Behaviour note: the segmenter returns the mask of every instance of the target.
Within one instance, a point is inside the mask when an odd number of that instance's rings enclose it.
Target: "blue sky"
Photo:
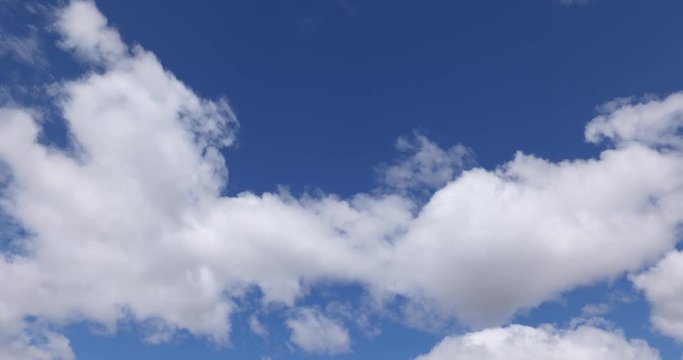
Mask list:
[[[412,2],[400,1],[314,0],[204,2],[83,0],[46,2],[0,1],[0,268],[0,358],[17,359],[379,359],[520,359],[524,358],[679,359],[683,340],[683,254],[676,249],[683,222],[683,113],[683,27],[680,1],[594,0],[590,1],[506,0]]]

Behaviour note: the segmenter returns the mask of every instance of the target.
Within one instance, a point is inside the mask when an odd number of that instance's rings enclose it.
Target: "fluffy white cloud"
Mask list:
[[[676,93],[659,102],[655,99],[641,103],[630,104],[628,99],[618,99],[607,104],[602,108],[607,112],[593,120],[586,128],[586,138],[592,142],[598,142],[604,139],[608,139],[622,146],[629,144],[636,143],[652,146],[670,148],[680,151],[683,146],[683,138],[680,131],[683,126],[683,118],[681,114],[683,103],[683,93]]]
[[[106,66],[104,71],[89,73],[77,80],[58,84],[59,103],[77,148],[75,155],[37,145],[39,114],[25,109],[5,108],[0,111],[0,157],[8,168],[11,182],[3,192],[3,210],[21,223],[30,234],[23,242],[22,255],[0,262],[2,281],[17,285],[2,290],[0,321],[5,326],[21,327],[23,316],[33,315],[58,324],[81,319],[94,320],[114,330],[119,319],[130,316],[141,319],[160,319],[168,325],[159,329],[183,327],[197,334],[204,334],[220,341],[227,341],[230,302],[223,300],[211,270],[201,263],[184,256],[183,244],[171,238],[183,225],[189,212],[216,198],[225,181],[226,171],[216,146],[224,146],[232,142],[231,128],[235,122],[226,102],[202,100],[164,69],[152,54],[136,47],[130,55],[115,31],[105,26],[105,20],[91,2],[75,1],[58,13],[58,22],[66,43],[87,58]]]
[[[587,135],[592,138],[593,132],[608,134],[612,137],[617,138],[622,142],[641,142],[660,147],[662,151],[671,152],[680,151],[683,147],[683,138],[680,133],[683,125],[683,94],[679,93],[673,95],[662,101],[654,101],[634,106],[618,107],[618,109],[602,117],[587,129]],[[654,328],[678,341],[683,342],[683,255],[680,251],[672,251],[655,266],[645,272],[631,277],[635,286],[643,290],[653,307],[651,321]],[[673,192],[671,201],[681,201],[679,194]],[[677,216],[681,210],[675,210]],[[680,226],[677,234],[680,235]]]
[[[658,352],[650,347],[642,340],[626,340],[621,333],[586,325],[567,330],[557,329],[549,325],[538,328],[519,325],[512,325],[504,328],[493,328],[463,335],[446,338],[426,355],[419,356],[416,360],[447,360],[451,359],[466,360],[516,360],[535,359],[558,360],[592,359],[611,360],[651,360],[660,359]]]
[[[73,50],[86,60],[101,63],[112,63],[126,56],[128,51],[127,47],[122,41],[118,32],[107,24],[107,20],[98,10],[91,1],[73,1],[58,12],[56,26],[63,36],[63,40],[61,44],[64,48]]]
[[[521,308],[532,307],[562,291],[580,285],[618,276],[628,270],[635,270],[656,259],[676,242],[683,213],[683,161],[678,134],[681,128],[682,94],[675,94],[661,101],[653,100],[645,104],[624,103],[613,106],[610,113],[599,116],[587,126],[586,134],[589,141],[609,140],[616,148],[603,151],[597,159],[565,161],[554,163],[532,156],[518,153],[513,160],[492,171],[477,169],[467,171],[434,194],[395,246],[393,270],[382,273],[390,277],[384,283],[394,292],[424,299],[433,307],[447,313],[453,313],[470,324],[484,326],[499,323]]]
[[[328,318],[320,312],[311,308],[305,308],[299,310],[293,318],[288,319],[286,323],[291,331],[291,341],[300,348],[308,352],[320,354],[334,355],[344,353],[350,351],[350,338],[348,332],[342,325],[335,321]]]
[[[444,151],[420,136],[412,147],[416,154],[402,159],[387,174],[398,191],[378,195],[360,194],[344,200],[332,195],[296,198],[284,193],[244,193],[234,197],[219,196],[227,181],[227,168],[218,149],[233,143],[236,121],[225,100],[204,100],[163,68],[154,55],[140,47],[129,48],[90,1],[74,1],[57,12],[57,28],[63,37],[63,45],[94,67],[80,78],[56,84],[56,98],[70,132],[73,152],[46,147],[38,142],[40,115],[36,110],[6,107],[0,110],[0,153],[2,182],[1,207],[28,231],[19,254],[3,256],[0,266],[0,323],[6,332],[0,335],[0,342],[27,334],[26,316],[36,317],[54,327],[87,319],[114,331],[123,318],[149,323],[146,339],[151,342],[168,341],[179,328],[220,343],[228,342],[233,299],[258,286],[264,303],[276,302],[291,306],[318,280],[352,282],[364,286],[374,298],[389,301],[399,294],[407,299],[411,319],[455,317],[474,327],[503,323],[519,309],[532,307],[573,287],[607,279],[641,267],[673,247],[683,215],[683,160],[679,135],[681,94],[645,104],[620,104],[588,124],[586,135],[589,141],[608,139],[611,145],[596,158],[553,162],[521,153],[495,170],[473,169],[456,176],[464,150],[458,147]],[[320,340],[302,340],[306,323],[331,325],[317,314],[304,312],[289,322],[294,342],[303,348]],[[439,186],[448,181],[422,206],[402,190],[417,186]],[[340,340],[346,333],[338,323],[332,337]]]
[[[382,274],[392,277],[384,282],[396,292],[422,296],[444,312],[456,314],[470,324],[486,326],[505,320],[519,308],[531,307],[561,291],[579,285],[617,276],[626,270],[634,270],[655,259],[676,242],[676,229],[681,220],[683,163],[679,151],[660,151],[639,143],[620,144],[618,149],[604,151],[598,159],[569,161],[553,163],[529,155],[517,154],[513,160],[493,172],[480,169],[468,171],[436,193],[412,222],[406,234],[396,242],[393,269]]]
[[[652,310],[651,321],[654,328],[666,335],[673,337],[679,342],[683,342],[683,254],[679,251],[672,251],[654,267],[641,274],[632,277],[632,280],[637,287],[644,291],[647,298],[652,303]]]
[[[64,45],[98,67],[77,80],[57,84],[57,97],[76,149],[72,152],[48,148],[38,143],[40,115],[31,109],[7,108],[0,109],[0,157],[3,163],[3,212],[17,220],[28,232],[19,255],[4,257],[0,264],[0,278],[4,283],[0,298],[0,324],[20,335],[25,327],[23,320],[28,314],[56,325],[83,320],[98,322],[115,332],[118,320],[131,318],[153,324],[146,339],[154,343],[169,338],[175,329],[181,328],[221,343],[228,341],[231,298],[256,285],[262,289],[265,302],[274,301],[292,304],[307,282],[324,277],[344,277],[367,272],[370,265],[359,266],[360,252],[377,253],[383,245],[381,237],[410,218],[409,203],[398,197],[376,199],[361,195],[348,202],[333,198],[296,200],[279,194],[243,194],[234,198],[219,198],[219,193],[226,183],[227,169],[217,148],[231,144],[236,122],[226,102],[202,100],[162,67],[154,55],[140,48],[128,49],[90,1],[75,1],[58,12],[58,27],[64,37]],[[350,227],[343,235],[338,228]]]

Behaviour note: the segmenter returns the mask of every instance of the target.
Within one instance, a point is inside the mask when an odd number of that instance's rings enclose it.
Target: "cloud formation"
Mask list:
[[[470,161],[471,154],[467,148],[461,145],[456,145],[445,151],[422,134],[416,133],[412,138],[404,137],[399,138],[396,143],[396,148],[406,155],[400,158],[392,164],[388,164],[378,167],[382,182],[388,186],[401,191],[413,190],[426,191],[431,191],[442,187],[455,178]]]
[[[608,146],[597,158],[552,162],[520,152],[510,161],[492,170],[477,168],[458,173],[464,149],[457,147],[445,151],[419,135],[416,143],[405,148],[415,152],[390,167],[387,183],[395,185],[395,191],[356,195],[346,200],[333,195],[295,197],[285,193],[243,193],[233,197],[220,196],[227,183],[227,167],[219,150],[233,143],[237,122],[226,100],[204,100],[165,69],[153,54],[139,46],[127,46],[91,1],[73,1],[56,13],[62,46],[88,64],[87,74],[55,84],[55,101],[67,123],[73,150],[56,149],[39,143],[41,116],[35,109],[3,107],[0,111],[1,208],[26,230],[17,252],[5,253],[0,262],[0,316],[0,344],[21,344],[26,352],[37,347],[28,317],[40,319],[47,342],[36,351],[52,352],[57,359],[70,357],[58,327],[84,320],[100,324],[113,333],[122,319],[148,323],[147,341],[158,342],[170,339],[179,328],[221,344],[229,343],[230,315],[237,307],[235,300],[257,287],[263,304],[277,303],[295,307],[308,288],[321,281],[359,284],[379,303],[391,303],[397,296],[406,299],[410,310],[441,318],[456,319],[474,328],[500,325],[521,309],[531,308],[574,287],[613,278],[645,266],[673,248],[683,216],[683,162],[681,144],[681,94],[641,104],[621,103],[587,124],[586,139]],[[340,325],[314,312],[303,312],[287,322],[295,344],[306,351],[334,353],[350,348],[348,335]],[[436,188],[423,206],[402,190],[410,187]],[[328,329],[316,333],[323,338],[310,340],[308,328]]]
[[[635,286],[643,291],[652,306],[651,322],[654,328],[662,333],[675,339],[679,342],[683,344],[683,254],[679,251],[672,251],[654,267],[638,275],[632,277]]]
[[[571,329],[558,329],[552,326],[548,325],[537,328],[519,325],[512,325],[504,328],[494,328],[466,334],[461,336],[449,337],[433,348],[428,354],[420,356],[415,360],[447,360],[451,359],[466,360],[514,360],[537,359],[560,360],[590,359],[613,360],[659,360],[660,356],[656,350],[651,348],[642,340],[627,340],[617,331],[611,331],[588,325],[584,325]]]

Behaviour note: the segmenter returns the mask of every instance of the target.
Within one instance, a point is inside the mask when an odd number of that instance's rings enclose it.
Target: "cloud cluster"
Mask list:
[[[20,249],[0,259],[0,325],[0,344],[25,344],[26,352],[36,347],[27,317],[40,319],[43,334],[52,334],[38,351],[60,350],[65,359],[64,340],[50,330],[75,321],[93,321],[113,332],[122,319],[150,323],[147,339],[152,342],[168,340],[179,328],[222,344],[229,342],[230,318],[238,299],[258,287],[263,305],[274,302],[293,307],[317,281],[356,283],[381,304],[401,296],[412,310],[440,318],[455,318],[472,327],[494,326],[506,321],[519,309],[529,308],[574,287],[608,279],[643,267],[674,247],[683,215],[683,155],[680,138],[682,94],[644,104],[620,104],[591,122],[586,129],[587,140],[609,144],[597,158],[551,162],[523,152],[493,170],[477,168],[458,173],[465,150],[457,147],[445,151],[421,136],[406,146],[416,152],[391,166],[386,179],[396,189],[342,199],[332,195],[294,197],[285,193],[220,195],[227,182],[227,168],[219,150],[234,141],[236,121],[226,101],[203,99],[167,71],[153,54],[138,46],[127,46],[91,1],[74,1],[57,12],[57,28],[62,37],[61,46],[88,64],[87,74],[55,85],[55,100],[67,124],[73,150],[56,149],[39,143],[41,115],[33,109],[5,107],[0,110],[1,209],[25,229]],[[333,353],[348,349],[349,339],[341,325],[304,309],[288,323],[294,344],[310,351]],[[422,205],[402,190],[419,187],[438,187]],[[329,341],[309,340],[310,329],[325,329]]]

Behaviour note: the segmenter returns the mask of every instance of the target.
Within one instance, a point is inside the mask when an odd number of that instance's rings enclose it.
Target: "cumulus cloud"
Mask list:
[[[682,213],[683,166],[680,149],[667,135],[658,140],[646,134],[650,130],[623,136],[623,116],[630,114],[630,110],[644,105],[625,105],[609,117],[601,116],[588,125],[589,140],[607,137],[616,147],[603,151],[597,159],[575,160],[553,163],[534,156],[518,153],[513,160],[493,171],[471,169],[435,193],[411,224],[394,249],[396,269],[385,273],[395,277],[387,281],[395,292],[411,294],[425,299],[436,308],[448,313],[454,313],[470,324],[484,326],[494,324],[510,317],[517,309],[535,306],[541,301],[572,287],[618,276],[626,270],[634,270],[657,258],[676,243]],[[676,111],[661,115],[658,111],[680,101],[677,94],[662,101],[653,101],[647,105],[658,119],[676,124],[679,120]]]
[[[631,277],[636,287],[644,291],[647,298],[652,305],[652,311],[651,320],[653,327],[662,333],[675,339],[679,342],[683,342],[683,254],[679,251],[672,251],[654,267],[638,275]]]
[[[28,335],[26,317],[38,318],[54,329],[78,320],[98,323],[113,333],[122,319],[150,324],[144,336],[151,342],[168,341],[179,328],[221,344],[229,342],[230,318],[238,299],[258,287],[263,305],[274,302],[293,307],[317,281],[355,283],[381,302],[405,299],[413,319],[456,319],[472,327],[495,326],[508,320],[517,310],[533,307],[573,287],[613,278],[652,262],[674,246],[683,216],[683,155],[679,138],[683,105],[680,94],[642,104],[622,103],[590,122],[585,133],[588,140],[608,146],[597,158],[552,162],[521,152],[497,168],[460,170],[464,148],[441,149],[420,136],[400,147],[413,151],[389,167],[387,181],[395,190],[358,194],[345,200],[333,195],[295,197],[285,193],[243,193],[233,197],[220,196],[227,183],[227,167],[219,150],[233,143],[237,122],[226,100],[205,100],[163,68],[156,56],[139,46],[128,47],[91,1],[73,1],[56,13],[62,46],[90,65],[83,76],[55,84],[55,100],[65,120],[74,150],[65,151],[40,144],[40,113],[32,109],[5,106],[0,111],[1,209],[24,228],[19,250],[0,259],[0,303],[1,345]],[[304,310],[286,323],[292,330],[292,342],[303,349],[323,349],[322,342],[337,344],[322,351],[330,353],[349,350],[348,332],[339,324],[312,310]],[[404,191],[410,187],[437,188],[422,205]],[[330,331],[305,332],[313,325]],[[308,339],[305,334],[320,336],[324,339]]]
[[[636,143],[643,144],[653,147],[662,147],[680,150],[683,146],[683,138],[680,131],[683,126],[683,93],[676,93],[661,101],[654,99],[641,103],[631,103],[626,99],[620,99],[603,107],[607,112],[594,119],[586,128],[585,136],[590,142],[598,142],[604,139],[612,141],[619,145],[626,145]]]
[[[124,57],[128,51],[127,47],[122,41],[118,32],[107,24],[107,20],[90,1],[73,1],[58,12],[56,25],[57,29],[64,37],[60,45],[66,49],[73,50],[80,56],[87,60],[99,63],[112,63]]]
[[[587,325],[569,329],[558,329],[549,325],[536,328],[520,325],[512,325],[507,327],[488,329],[460,336],[448,337],[432,349],[428,354],[420,356],[415,360],[447,360],[451,359],[466,360],[513,360],[536,359],[568,360],[581,359],[621,360],[650,360],[661,359],[657,351],[649,347],[644,341],[636,339],[632,340],[626,340],[620,332],[607,330]]]
[[[58,103],[68,124],[70,135],[81,150],[75,155],[37,145],[39,113],[26,109],[8,108],[0,109],[0,156],[12,181],[2,192],[3,210],[19,221],[29,234],[22,242],[22,255],[0,262],[0,276],[5,283],[16,282],[17,286],[2,291],[0,321],[5,328],[21,328],[24,316],[33,315],[58,324],[87,319],[103,324],[113,331],[118,320],[127,317],[142,319],[160,319],[172,328],[182,327],[222,342],[226,341],[228,330],[227,318],[232,305],[223,300],[211,269],[182,255],[184,245],[169,238],[187,219],[188,212],[217,197],[226,177],[226,169],[216,147],[231,143],[234,119],[226,102],[202,100],[163,68],[153,54],[136,47],[129,56],[113,30],[102,25],[103,17],[91,2],[75,1],[58,13],[65,42],[85,56],[106,66],[103,72],[91,72],[76,80],[57,84]],[[88,26],[67,26],[73,19]]]
[[[286,324],[291,331],[291,342],[301,349],[311,353],[331,355],[336,355],[350,351],[350,338],[347,330],[339,323],[327,317],[316,309],[310,308],[304,308],[297,311],[294,317],[287,320]]]

